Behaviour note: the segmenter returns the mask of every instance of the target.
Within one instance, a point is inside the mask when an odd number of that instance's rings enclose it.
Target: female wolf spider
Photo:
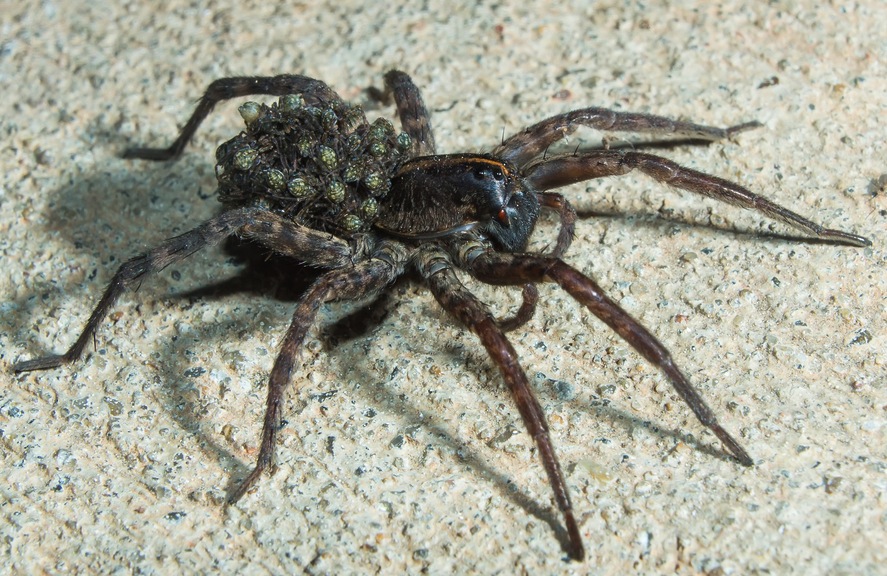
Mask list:
[[[345,102],[323,82],[300,75],[222,78],[211,83],[175,142],[167,149],[139,148],[126,150],[124,158],[175,160],[217,102],[244,95],[267,94],[281,97],[269,106],[248,101],[239,109],[247,128],[216,150],[221,214],[121,265],[75,343],[64,353],[16,363],[15,372],[53,368],[78,359],[109,309],[127,287],[138,286],[144,277],[232,235],[257,241],[272,251],[323,270],[299,301],[271,371],[260,449],[255,468],[230,496],[231,504],[241,498],[272,462],[287,387],[292,379],[297,353],[322,304],[332,301],[361,299],[378,292],[409,271],[415,269],[441,306],[477,334],[508,386],[522,418],[537,447],[567,529],[569,557],[578,561],[584,557],[582,540],[543,412],[505,334],[532,318],[538,298],[535,284],[553,280],[664,373],[701,423],[712,431],[741,465],[753,466],[753,459],[724,428],[657,339],[610,298],[595,281],[561,260],[572,240],[576,215],[566,198],[548,190],[583,181],[638,170],[660,182],[759,212],[818,239],[860,247],[871,245],[865,237],[823,227],[732,182],[685,168],[663,158],[631,150],[600,149],[548,156],[548,148],[582,126],[602,130],[674,135],[694,139],[721,140],[760,124],[753,122],[722,129],[648,115],[589,107],[553,116],[510,136],[489,153],[437,154],[428,114],[416,85],[405,72],[391,71],[385,75],[385,97],[393,96],[403,130],[399,135],[384,118],[370,124],[361,109]],[[523,286],[523,303],[513,317],[498,320],[458,279],[459,269],[485,284]],[[525,252],[541,208],[553,209],[560,218],[560,230],[551,253]]]

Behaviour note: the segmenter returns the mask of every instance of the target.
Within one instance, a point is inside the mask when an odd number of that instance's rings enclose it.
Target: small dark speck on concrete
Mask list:
[[[184,376],[191,378],[195,378],[200,376],[206,372],[206,369],[201,367],[195,367],[189,369],[184,372]]]
[[[534,376],[537,386],[553,386],[558,399],[563,401],[572,400],[575,396],[575,388],[571,383],[561,380],[549,378],[544,374],[538,371]]]
[[[878,194],[887,190],[887,173],[882,173],[879,177],[871,180],[870,181],[867,187],[867,192],[870,196],[874,197],[878,195]]]
[[[322,402],[334,397],[338,393],[338,389],[333,390],[318,394],[310,394],[308,398]]]
[[[168,513],[163,517],[170,522],[178,522],[182,520],[188,513],[181,511],[176,511]]]
[[[8,416],[14,418],[18,418],[24,415],[24,411],[16,406],[11,406],[7,411]]]
[[[857,331],[855,337],[850,343],[850,345],[866,344],[872,340],[872,334],[866,329],[864,328]]]
[[[171,274],[173,280],[178,281],[181,279],[181,273],[177,270],[173,270]]]
[[[88,397],[84,397],[73,401],[73,404],[77,407],[83,409],[91,407],[92,405],[91,399]]]
[[[615,393],[617,389],[616,385],[612,384],[605,385],[599,386],[597,390],[599,395],[606,395]]]
[[[576,395],[575,388],[571,383],[561,380],[552,380],[550,381],[554,386],[555,391],[559,400],[566,401],[574,399]]]
[[[781,284],[780,280],[776,277],[775,276],[771,278],[771,282],[775,285],[773,286],[779,287]]]
[[[398,434],[391,440],[390,445],[395,448],[400,448],[403,446],[405,439],[403,435],[402,434]]]
[[[326,440],[326,448],[327,452],[331,455],[334,455],[334,448],[335,436],[328,436]]]
[[[838,487],[841,485],[843,478],[839,477],[823,477],[823,483],[824,487],[827,494],[831,494],[836,492]]]

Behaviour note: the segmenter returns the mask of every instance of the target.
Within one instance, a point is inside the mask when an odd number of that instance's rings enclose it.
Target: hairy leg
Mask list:
[[[384,245],[369,259],[351,267],[330,271],[319,278],[299,301],[269,376],[268,393],[259,454],[254,469],[229,497],[229,505],[237,502],[272,463],[278,434],[281,426],[283,405],[287,387],[291,381],[298,352],[309,330],[315,321],[317,312],[322,304],[337,299],[349,300],[365,297],[383,288],[402,274],[407,257],[407,250],[399,245]]]
[[[494,319],[484,305],[461,284],[450,265],[448,256],[436,248],[428,248],[419,256],[418,268],[435,297],[442,307],[477,334],[501,373],[510,390],[529,433],[536,444],[555,496],[555,500],[565,519],[569,540],[569,554],[575,561],[584,558],[584,549],[564,478],[553,447],[544,413],[533,392],[525,373],[519,364],[517,354]]]
[[[510,332],[522,326],[531,319],[535,312],[538,301],[538,291],[534,284],[529,283],[523,285],[522,292],[522,303],[519,309],[513,316],[499,319],[495,322],[503,332]]]
[[[464,250],[461,264],[480,280],[491,284],[506,285],[553,280],[619,335],[651,363],[665,373],[678,393],[692,410],[700,422],[714,433],[739,462],[747,466],[753,466],[753,460],[732,436],[719,424],[715,415],[698,392],[675,364],[666,348],[645,328],[605,294],[596,282],[558,259],[528,254],[505,254],[488,251],[479,245],[475,250]]]
[[[218,102],[238,97],[257,94],[265,94],[279,96],[290,94],[303,94],[308,101],[331,100],[339,98],[324,82],[300,75],[279,75],[271,77],[232,77],[219,79],[212,82],[200,99],[196,108],[176,139],[168,148],[129,148],[123,152],[122,157],[161,161],[169,160],[178,158],[187,144],[191,139],[199,126]]]
[[[667,159],[658,156],[632,151],[598,150],[576,155],[553,157],[527,169],[527,179],[537,190],[547,190],[595,178],[622,175],[634,170],[638,170],[667,185],[693,192],[743,208],[757,211],[773,219],[784,223],[813,237],[860,247],[870,246],[871,242],[865,237],[821,226],[735,183],[681,166]]]
[[[542,192],[537,193],[541,206],[555,210],[558,214],[560,219],[560,229],[554,250],[549,255],[555,257],[560,257],[564,254],[571,244],[575,234],[575,224],[577,217],[575,210],[569,202],[561,195],[556,193]]]
[[[659,116],[638,113],[618,112],[603,108],[589,107],[554,116],[529,127],[507,139],[494,150],[493,154],[518,165],[522,165],[543,153],[554,143],[573,133],[581,126],[604,131],[617,131],[655,134],[705,140],[718,140],[728,138],[740,132],[762,126],[757,121],[749,122],[726,128],[720,128],[679,121]]]
[[[430,122],[430,118],[418,88],[406,73],[396,70],[392,70],[385,74],[386,94],[393,94],[403,129],[412,138],[411,156],[435,155],[435,144]]]
[[[304,262],[327,268],[351,264],[352,253],[347,243],[319,232],[295,225],[280,216],[253,208],[241,208],[225,212],[190,231],[165,241],[151,251],[131,259],[120,266],[91,315],[79,337],[66,353],[59,355],[52,355],[16,363],[12,369],[17,372],[54,368],[78,359],[89,341],[94,338],[99,325],[115,302],[127,288],[139,285],[144,278],[204,248],[218,243],[233,234],[237,234],[258,240],[276,252],[298,258]]]

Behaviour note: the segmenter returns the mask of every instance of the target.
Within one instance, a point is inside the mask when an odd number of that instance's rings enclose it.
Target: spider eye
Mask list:
[[[491,168],[487,167],[475,167],[472,173],[473,177],[478,181],[493,180],[499,182],[503,181],[506,178],[504,173],[499,167]]]
[[[496,216],[499,222],[506,226],[510,226],[509,216],[504,208],[498,212],[497,216]]]

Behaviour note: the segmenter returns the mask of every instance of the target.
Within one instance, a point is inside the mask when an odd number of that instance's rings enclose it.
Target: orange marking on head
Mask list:
[[[499,168],[506,177],[511,177],[511,173],[507,166],[501,161],[494,159],[472,154],[453,154],[451,155],[442,155],[421,157],[417,157],[409,160],[402,166],[400,171],[403,172],[409,169],[430,169],[439,168],[446,164],[467,164],[478,163],[485,164]]]

